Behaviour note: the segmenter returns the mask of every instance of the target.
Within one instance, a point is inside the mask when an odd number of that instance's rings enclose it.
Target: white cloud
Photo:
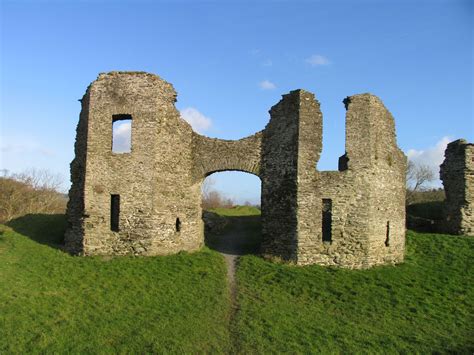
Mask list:
[[[192,107],[188,107],[181,110],[180,112],[183,119],[191,125],[196,132],[201,133],[209,129],[212,124],[212,120],[204,115],[196,109]]]
[[[125,153],[131,151],[131,121],[116,121],[113,126],[113,145],[112,150],[116,153]]]
[[[444,153],[448,143],[452,141],[452,137],[446,136],[440,139],[435,145],[424,150],[409,149],[406,154],[409,160],[415,163],[426,165],[432,169],[436,177],[440,176],[439,175],[439,165],[443,162],[444,158]],[[435,184],[439,184],[439,180],[436,180]]]
[[[329,65],[330,63],[329,59],[321,55],[317,54],[313,54],[312,56],[306,59],[306,62],[312,66],[318,66]]]
[[[270,81],[268,80],[264,80],[259,83],[259,87],[263,90],[272,90],[276,88],[276,85]]]

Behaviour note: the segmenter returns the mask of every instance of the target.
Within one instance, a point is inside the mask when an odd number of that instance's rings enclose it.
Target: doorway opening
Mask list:
[[[224,254],[237,256],[242,255],[259,253],[261,242],[261,220],[260,199],[261,183],[259,177],[248,173],[231,171],[217,172],[210,175],[202,182],[202,197],[203,219],[205,226],[205,243],[208,247]]]

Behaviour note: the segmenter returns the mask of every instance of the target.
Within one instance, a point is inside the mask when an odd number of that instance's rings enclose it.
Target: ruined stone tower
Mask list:
[[[292,91],[270,110],[271,119],[264,130],[249,137],[234,141],[207,138],[196,133],[180,116],[174,105],[176,94],[171,85],[152,74],[132,72],[112,72],[100,75],[89,87],[83,99],[75,147],[76,156],[71,165],[72,184],[67,214],[70,226],[66,234],[66,246],[72,252],[86,255],[113,254],[156,255],[196,250],[203,245],[203,229],[200,188],[204,178],[217,171],[238,170],[259,176],[262,182],[262,254],[282,258],[301,265],[308,264],[337,265],[350,268],[364,268],[379,264],[403,261],[405,230],[405,180],[406,158],[397,146],[393,118],[378,98],[368,93],[346,98],[346,153],[340,160],[339,171],[317,171],[316,166],[322,147],[322,116],[319,103],[311,93],[301,90]],[[112,150],[112,127],[114,120],[131,120],[131,151],[115,154]]]
[[[453,234],[460,234],[474,236],[474,144],[468,143],[463,139],[459,139],[448,144],[445,154],[445,159],[440,168],[440,176],[443,182],[446,198],[444,211],[446,232]]]

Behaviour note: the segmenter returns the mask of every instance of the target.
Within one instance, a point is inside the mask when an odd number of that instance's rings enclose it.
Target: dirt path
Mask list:
[[[235,301],[237,288],[235,275],[237,262],[240,256],[248,253],[248,241],[249,235],[245,229],[245,224],[239,220],[235,220],[227,230],[214,241],[212,248],[220,252],[224,256],[227,266],[227,274],[231,298],[234,307],[236,303]]]
[[[236,316],[239,310],[239,305],[237,301],[237,297],[238,283],[236,277],[236,273],[240,256],[248,254],[256,254],[259,248],[261,236],[260,227],[260,216],[233,216],[231,217],[225,217],[228,223],[222,232],[210,236],[207,240],[207,244],[210,248],[219,252],[224,256],[227,268],[227,278],[229,287],[231,306],[229,312],[229,327],[231,334],[235,331],[235,326]],[[233,349],[232,353],[239,353],[238,337],[234,334],[232,337]]]

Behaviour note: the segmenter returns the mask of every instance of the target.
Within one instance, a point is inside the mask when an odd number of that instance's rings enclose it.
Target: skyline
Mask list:
[[[474,141],[472,44],[473,34],[473,5],[470,1],[388,2],[363,1],[356,4],[345,2],[260,2],[251,6],[247,3],[181,3],[117,2],[23,2],[1,1],[1,147],[0,168],[16,172],[32,167],[48,169],[69,179],[69,164],[73,157],[73,146],[80,108],[78,100],[100,72],[119,70],[136,70],[154,73],[173,84],[178,94],[177,107],[183,116],[200,134],[226,139],[239,139],[263,129],[269,119],[268,110],[288,91],[300,88],[313,92],[320,103],[323,116],[323,151],[318,166],[318,170],[336,170],[338,157],[344,154],[345,110],[342,101],[346,96],[370,92],[380,97],[395,119],[398,144],[409,158],[435,166],[439,164],[447,142],[459,138]],[[258,178],[246,173],[213,174],[216,187],[241,203],[247,200],[257,203],[260,186]]]

